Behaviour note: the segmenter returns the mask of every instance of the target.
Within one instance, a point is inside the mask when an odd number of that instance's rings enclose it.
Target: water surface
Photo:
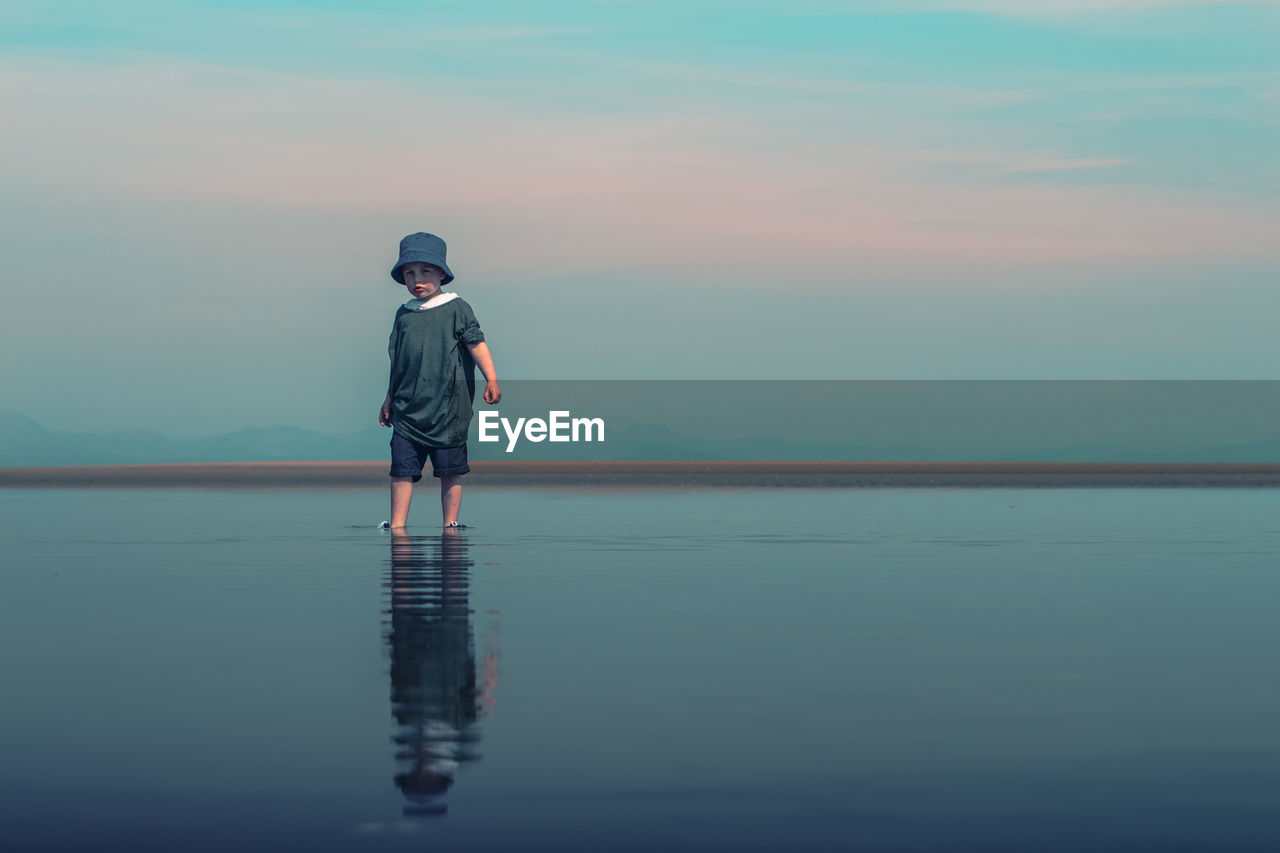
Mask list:
[[[0,619],[2,835],[22,849],[222,849],[304,845],[312,849],[1026,850],[1273,849],[1280,845],[1280,692],[1271,662],[1280,637],[1273,611],[1280,591],[1280,492],[1272,490],[897,490],[475,491],[466,496],[467,532],[446,538],[427,523],[398,538],[372,529],[386,512],[379,492],[0,491]],[[433,502],[421,495],[415,513],[429,521]]]

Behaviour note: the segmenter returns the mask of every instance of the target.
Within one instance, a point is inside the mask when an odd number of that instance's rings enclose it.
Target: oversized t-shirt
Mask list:
[[[424,303],[411,299],[397,311],[389,341],[390,371],[389,387],[392,403],[393,430],[408,439],[430,447],[452,447],[465,444],[472,415],[475,386],[474,362],[467,347],[484,341],[484,336],[470,306],[454,292],[440,294]]]

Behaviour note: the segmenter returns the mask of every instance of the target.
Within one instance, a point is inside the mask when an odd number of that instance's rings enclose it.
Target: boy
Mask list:
[[[404,237],[391,277],[407,289],[412,298],[397,310],[388,348],[391,364],[388,390],[379,414],[379,424],[393,428],[391,443],[391,520],[378,526],[393,529],[405,528],[415,482],[420,480],[426,459],[431,458],[434,476],[439,478],[444,527],[457,528],[462,491],[461,476],[469,471],[466,442],[471,419],[475,385],[474,367],[478,365],[485,378],[484,400],[492,406],[502,399],[493,361],[471,307],[454,292],[443,293],[441,287],[455,279],[446,262],[446,242],[434,235],[421,232]]]

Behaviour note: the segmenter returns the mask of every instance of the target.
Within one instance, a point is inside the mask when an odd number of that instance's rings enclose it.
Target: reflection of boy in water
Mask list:
[[[397,770],[395,781],[406,799],[405,814],[442,814],[447,808],[442,798],[451,786],[460,763],[479,758],[470,747],[480,739],[477,729],[476,661],[468,603],[468,571],[472,563],[467,557],[465,542],[455,528],[434,537],[413,537],[400,532],[392,535],[388,644],[390,653],[392,711],[398,727],[395,737]]]

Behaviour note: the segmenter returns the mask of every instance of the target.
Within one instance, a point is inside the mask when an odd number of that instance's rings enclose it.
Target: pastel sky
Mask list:
[[[85,2],[0,5],[0,404],[54,428],[80,431],[144,428],[191,436],[261,424],[352,430],[373,421],[384,389],[387,329],[404,292],[387,277],[401,235],[427,229],[446,238],[459,292],[475,307],[503,376],[514,378],[1264,378],[1280,375],[1280,1],[982,0],[650,2]]]

